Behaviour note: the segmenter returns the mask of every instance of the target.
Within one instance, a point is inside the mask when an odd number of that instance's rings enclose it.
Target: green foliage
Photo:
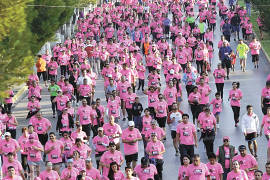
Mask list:
[[[2,99],[6,96],[5,92],[9,86],[20,84],[26,81],[27,76],[31,73],[34,62],[33,61],[33,57],[30,51],[29,52],[30,47],[29,46],[31,38],[31,33],[27,31],[26,15],[25,11],[26,3],[32,2],[29,0],[16,0],[12,1],[6,0],[2,0],[0,3],[0,16],[1,20],[0,27],[0,99]]]
[[[270,1],[268,0],[252,0],[253,5],[254,4],[256,9],[259,10],[259,11],[262,15],[264,18],[264,22],[267,28],[269,29],[270,27]]]

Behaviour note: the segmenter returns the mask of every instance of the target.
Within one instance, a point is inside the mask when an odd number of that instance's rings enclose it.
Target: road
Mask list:
[[[231,72],[230,80],[225,80],[224,94],[223,111],[220,116],[220,129],[218,129],[214,145],[215,150],[218,146],[222,144],[222,137],[227,136],[231,137],[231,144],[237,147],[241,144],[248,145],[244,138],[239,127],[235,129],[234,125],[233,114],[229,102],[227,101],[228,97],[228,93],[231,88],[231,83],[234,81],[238,81],[241,83],[240,88],[243,93],[243,98],[241,102],[241,116],[245,111],[246,105],[251,104],[254,106],[254,111],[259,117],[261,122],[263,115],[260,106],[260,93],[265,84],[266,78],[269,72],[270,65],[264,54],[261,53],[259,65],[259,69],[254,69],[251,60],[251,54],[248,55],[247,64],[247,72],[240,72],[239,60],[237,59],[235,72]],[[167,139],[165,142],[166,151],[164,155],[165,162],[164,165],[164,179],[176,179],[178,170],[180,164],[179,157],[176,157],[172,142],[170,135],[169,128],[167,128]],[[19,127],[17,131],[17,139],[21,133],[21,128],[28,125],[28,123],[25,119],[27,112],[26,108],[28,102],[27,98],[24,98],[15,106],[14,113],[19,122]],[[51,106],[48,92],[43,83],[41,83],[43,88],[41,104],[43,116],[49,119],[53,125],[53,130],[55,130],[56,120],[52,118]],[[264,165],[266,161],[267,143],[265,136],[258,138],[258,158],[259,168],[264,171]],[[217,24],[217,28],[214,34],[214,55],[212,67],[212,72],[219,61],[218,54],[217,44],[220,38],[219,24],[220,20],[218,17]],[[97,83],[95,98],[101,97],[103,103],[101,104],[105,105],[105,99],[103,89],[103,80],[99,79]],[[207,162],[207,159],[203,143],[200,141],[198,148],[194,150],[201,155],[202,162]],[[184,101],[181,105],[181,110],[191,115],[191,112],[188,106],[185,89],[183,86],[183,93]],[[210,97],[211,100],[214,96],[216,90],[212,74],[210,72],[210,86],[212,90]],[[136,93],[139,96],[144,108],[147,107],[147,96],[140,91]],[[139,157],[143,157],[143,145],[140,141]],[[120,123],[123,130],[127,127],[127,121],[122,121]],[[236,49],[237,42],[234,42],[232,37],[231,45],[232,49]],[[164,88],[164,83],[162,83],[162,93]],[[123,153],[123,148],[121,145],[121,149]],[[164,82],[164,77],[161,81]],[[92,158],[94,159],[93,153]]]

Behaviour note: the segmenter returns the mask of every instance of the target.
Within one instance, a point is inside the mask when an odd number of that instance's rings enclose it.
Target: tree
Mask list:
[[[31,2],[31,0],[15,0],[11,1],[7,0],[2,0],[0,3],[0,16],[1,20],[0,27],[0,99],[6,98],[6,91],[8,87],[19,84],[23,83],[31,72],[34,63],[32,55],[30,51],[29,40],[31,40],[31,34],[27,30],[26,16],[25,9],[27,3]]]
[[[270,1],[268,0],[252,0],[252,2],[255,6],[258,11],[259,9],[259,11],[263,17],[264,19],[264,23],[265,25],[269,30],[270,26]]]

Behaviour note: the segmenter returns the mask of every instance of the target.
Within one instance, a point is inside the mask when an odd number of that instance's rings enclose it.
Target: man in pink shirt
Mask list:
[[[117,86],[117,90],[119,94],[121,101],[121,107],[123,115],[123,121],[127,120],[126,119],[125,116],[126,112],[125,111],[124,100],[127,94],[127,91],[128,87],[131,87],[131,85],[127,80],[125,76],[122,76],[121,78],[121,82],[119,82]]]
[[[185,178],[185,180],[210,180],[210,174],[208,169],[206,165],[205,164],[200,162],[200,156],[197,154],[195,154],[193,158],[193,163],[188,166],[187,174]]]
[[[90,138],[91,124],[91,117],[90,119],[91,113],[91,107],[87,105],[87,100],[85,99],[82,100],[82,104],[78,109],[77,114],[76,121],[79,121],[82,126],[82,130],[86,133],[87,137],[88,142]]]
[[[149,161],[149,159],[145,157],[142,157],[141,160],[141,164],[137,165],[134,169],[134,172],[140,180],[143,180],[154,179],[154,177],[158,179],[159,178],[158,175],[157,170],[154,164],[150,164]]]
[[[270,162],[267,162],[265,165],[266,172],[263,174],[262,179],[263,180],[269,180],[270,178]]]
[[[115,120],[113,116],[110,116],[109,119],[109,123],[106,123],[103,125],[104,133],[109,138],[110,142],[114,142],[116,145],[118,151],[120,148],[120,138],[122,134],[122,130],[120,126],[119,125],[115,123]]]
[[[240,154],[235,156],[232,160],[233,161],[238,161],[240,165],[240,169],[243,170],[247,173],[249,179],[253,179],[254,177],[254,171],[258,169],[258,164],[255,158],[251,154],[247,154],[246,147],[245,145],[240,145],[238,149],[240,153]]]
[[[25,177],[23,171],[22,166],[20,162],[18,160],[14,159],[14,154],[11,152],[10,152],[7,154],[8,160],[3,164],[2,169],[3,177],[9,176],[8,175],[8,167],[13,166],[15,170],[15,174],[21,176],[23,180],[25,180]]]
[[[132,168],[135,168],[138,158],[138,141],[142,140],[142,138],[141,134],[137,128],[134,128],[135,124],[134,121],[129,121],[128,124],[128,128],[124,130],[123,129],[122,137],[122,141],[124,144],[124,151],[126,163],[127,166],[131,167],[131,162],[132,164]]]
[[[163,95],[164,94],[159,94],[158,97],[159,101],[155,103],[155,112],[157,121],[159,125],[159,127],[160,127],[165,131],[166,122],[168,109],[168,105],[166,101],[164,100]]]
[[[92,159],[90,158],[89,158],[85,160],[85,169],[87,177],[89,177],[93,179],[94,180],[99,180],[101,179],[101,175],[99,170],[93,167]]]
[[[17,175],[16,174],[15,168],[13,166],[9,166],[8,169],[8,177],[7,175],[4,179],[3,177],[3,180],[23,180],[21,176]]]
[[[79,172],[76,168],[73,168],[73,161],[72,159],[68,159],[67,162],[67,166],[66,168],[62,170],[61,175],[61,179],[64,180],[76,180],[77,178],[77,174],[78,176]]]
[[[3,159],[3,163],[4,163],[8,160],[7,155],[10,152],[14,154],[15,159],[17,159],[17,153],[20,149],[19,144],[17,141],[17,140],[11,138],[11,134],[8,132],[7,131],[4,135],[5,139],[0,140],[0,154],[1,154]]]
[[[39,111],[38,111],[35,116],[31,117],[31,118],[29,122],[30,125],[33,125],[35,131],[38,135],[39,140],[44,147],[45,145],[48,140],[48,132],[51,128],[51,122],[47,119],[43,117],[42,118],[42,113]]]
[[[99,127],[98,130],[98,135],[93,138],[92,142],[94,146],[95,152],[95,156],[96,160],[97,168],[99,167],[100,158],[104,153],[105,152],[107,151],[107,147],[109,143],[109,139],[108,137],[104,135],[104,131],[103,127]]]
[[[133,88],[129,87],[127,89],[128,92],[124,98],[125,106],[128,116],[128,120],[131,121],[132,121],[133,118],[132,113],[132,105],[134,104],[136,96],[137,96],[135,92],[134,94],[132,91],[132,89]]]
[[[55,104],[56,102],[57,108],[57,115],[59,116],[63,110],[65,107],[66,109],[66,104],[69,100],[69,99],[65,94],[64,96],[62,90],[58,90],[58,96],[55,97],[53,101]]]
[[[46,164],[46,170],[45,170],[42,172],[41,173],[39,177],[42,180],[46,180],[50,179],[55,180],[61,180],[59,174],[58,175],[57,171],[53,170],[53,163],[48,161]]]
[[[157,125],[157,124],[156,120],[151,120],[151,127],[147,130],[145,134],[145,138],[148,140],[146,141],[150,141],[151,133],[153,133],[153,132],[157,134],[157,138],[161,141],[166,137],[165,131]]]
[[[48,159],[52,164],[53,162],[53,169],[58,172],[59,175],[60,173],[60,169],[62,161],[62,154],[64,149],[64,145],[63,145],[62,141],[56,139],[55,133],[53,132],[52,131],[49,135],[50,140],[46,143],[45,148],[45,154],[48,154]]]
[[[162,174],[164,161],[163,160],[163,155],[165,152],[165,147],[163,143],[159,140],[158,141],[157,135],[154,131],[152,134],[151,132],[151,139],[148,143],[145,150],[149,157],[150,161],[151,164],[155,164],[155,166],[156,166],[159,178],[160,179],[162,180]]]
[[[110,163],[114,161],[115,162],[120,166],[123,164],[124,160],[121,152],[117,150],[116,149],[116,144],[114,142],[110,142],[109,145],[109,150],[107,151],[101,156],[99,170],[102,171],[103,176],[107,176],[109,172],[110,164]]]
[[[33,178],[35,176],[34,172],[36,167],[36,175],[39,176],[40,172],[40,167],[42,160],[41,152],[45,151],[41,143],[37,140],[35,140],[33,135],[29,135],[29,139],[26,143],[25,147],[27,151],[27,159],[30,171],[30,178]]]
[[[194,155],[194,144],[196,148],[197,147],[198,147],[197,141],[197,137],[195,125],[193,123],[189,122],[189,115],[187,114],[183,114],[182,117],[182,122],[177,125],[176,130],[176,141],[179,142],[179,150],[180,154],[181,164],[183,164],[183,158],[186,154],[187,155],[192,158]]]

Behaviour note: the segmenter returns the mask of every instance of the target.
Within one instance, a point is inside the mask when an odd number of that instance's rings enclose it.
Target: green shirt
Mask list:
[[[242,44],[238,44],[237,48],[238,54],[239,52],[239,57],[242,57],[247,56],[248,50],[249,52],[249,47],[244,43]]]
[[[186,23],[187,21],[190,25],[190,23],[194,23],[195,22],[195,18],[193,17],[187,17],[186,19]]]
[[[60,90],[61,90],[59,86],[55,84],[54,86],[50,85],[48,89],[49,89],[50,92],[50,96],[57,96],[58,95],[57,91]]]
[[[205,27],[205,23],[203,22],[198,24],[198,28],[200,29],[200,33],[205,33],[206,29]]]

